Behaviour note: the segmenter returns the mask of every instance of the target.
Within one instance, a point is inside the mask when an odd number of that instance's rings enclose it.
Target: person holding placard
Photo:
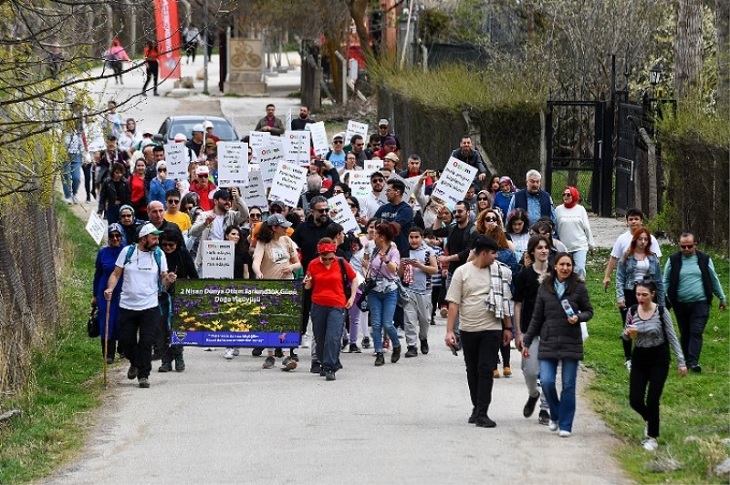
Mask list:
[[[286,231],[292,225],[280,214],[273,214],[262,224],[258,234],[258,240],[253,256],[253,270],[257,279],[293,279],[293,273],[302,267],[298,257],[298,248],[292,239],[286,235]],[[282,371],[289,371],[297,368],[297,363],[290,355],[286,355],[282,363]],[[274,357],[275,349],[270,348],[266,359],[263,365],[264,370],[273,368],[276,362]]]
[[[386,203],[381,197],[381,194],[385,186],[385,178],[381,172],[376,171],[371,174],[370,181],[372,191],[365,200],[362,208],[361,221],[358,221],[362,224],[366,224],[367,220],[375,216],[375,214],[380,207]]]

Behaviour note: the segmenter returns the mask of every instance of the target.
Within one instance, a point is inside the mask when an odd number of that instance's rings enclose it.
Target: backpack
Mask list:
[[[162,250],[157,246],[153,252],[153,256],[158,268],[158,298],[166,298],[168,307],[167,318],[167,325],[168,331],[171,327],[172,307],[172,303],[170,295],[165,290],[162,284],[161,267],[161,261],[163,254]],[[126,266],[130,261],[136,247],[136,245],[132,244],[128,248],[123,265]],[[162,306],[159,306],[160,315],[164,315]]]
[[[343,280],[343,286],[346,298],[348,301],[352,293],[352,283],[348,280],[343,258],[338,257],[337,259],[339,264]]]

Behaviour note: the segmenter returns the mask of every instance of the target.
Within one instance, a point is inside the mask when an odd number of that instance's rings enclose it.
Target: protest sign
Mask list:
[[[370,180],[371,172],[363,170],[350,171],[349,183],[348,184],[351,190],[351,194],[359,200],[357,201],[365,201],[368,196],[372,191]]]
[[[287,131],[283,138],[284,144],[285,162],[294,163],[305,165],[309,165],[310,155],[310,132],[302,130],[303,131]]]
[[[291,108],[290,108],[287,113],[286,117],[285,126],[285,131],[287,131],[291,130],[292,115],[292,111]]]
[[[257,147],[268,144],[271,138],[271,134],[268,132],[263,132],[251,131],[249,134],[249,144],[253,147]]]
[[[260,169],[248,173],[248,183],[244,184],[241,189],[244,200],[249,207],[266,207],[268,206],[265,194],[265,189]]]
[[[169,143],[164,146],[165,159],[167,167],[167,177],[171,179],[180,180],[185,180],[189,177],[188,168],[190,161],[189,154],[189,150],[185,144],[181,143]]]
[[[372,173],[372,172],[379,171],[383,166],[383,161],[381,160],[365,160],[364,163],[364,171]]]
[[[171,325],[171,344],[176,345],[215,347],[297,347],[300,343],[300,333],[303,284],[301,280],[235,280],[229,281],[196,279],[176,281],[176,293],[173,301]]]
[[[454,208],[455,204],[463,199],[468,189],[472,183],[477,172],[477,168],[471,166],[451,156],[440,178],[434,187],[432,195],[444,201],[448,207]]]
[[[234,243],[230,241],[205,240],[200,242],[198,251],[203,251],[202,256],[202,278],[232,279],[234,272]]]
[[[362,123],[351,120],[348,123],[345,141],[345,145],[350,144],[352,136],[357,135],[355,134],[362,136],[365,142],[368,138],[367,139],[368,131],[368,123]]]
[[[271,201],[276,200],[284,202],[288,206],[295,207],[298,205],[304,184],[305,184],[308,170],[304,167],[289,163],[283,162],[279,164],[278,169],[272,183],[269,198]]]
[[[260,166],[263,181],[265,187],[268,187],[271,183],[277,170],[279,162],[284,161],[284,155],[283,151],[279,146],[270,144],[264,147],[254,147],[254,157],[256,157],[256,161]]]
[[[329,151],[329,144],[324,124],[324,122],[309,123],[306,128],[311,132],[313,147],[316,154],[323,156]]]
[[[106,231],[106,226],[104,221],[96,212],[92,210],[86,225],[86,230],[91,236],[97,245],[100,244]]]
[[[346,233],[352,231],[359,235],[360,231],[360,228],[344,195],[345,194],[339,194],[328,199],[328,204],[330,211],[330,218],[336,223],[341,225]]]
[[[248,144],[241,142],[226,142],[222,141],[217,143],[218,157],[218,187],[242,186],[248,182]]]
[[[411,177],[406,179],[395,173],[388,179],[391,180],[396,179],[404,183],[405,187],[405,191],[403,195],[403,200],[408,200],[413,192],[417,183],[420,178],[420,176]]]

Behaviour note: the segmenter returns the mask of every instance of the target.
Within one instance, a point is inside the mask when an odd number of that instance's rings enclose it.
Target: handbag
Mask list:
[[[391,281],[394,281],[397,287],[398,295],[398,300],[397,305],[403,308],[411,301],[411,296],[408,292],[400,279],[397,278]]]
[[[92,306],[89,317],[87,321],[87,333],[89,338],[96,338],[100,336],[99,314],[99,310],[98,306]]]

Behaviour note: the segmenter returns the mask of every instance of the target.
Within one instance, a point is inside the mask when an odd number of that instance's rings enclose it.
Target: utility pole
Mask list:
[[[208,86],[208,44],[210,32],[209,33],[208,18],[208,0],[204,0],[204,19],[203,23],[205,36],[203,40],[203,48],[204,70],[203,90],[203,94],[209,95]]]

